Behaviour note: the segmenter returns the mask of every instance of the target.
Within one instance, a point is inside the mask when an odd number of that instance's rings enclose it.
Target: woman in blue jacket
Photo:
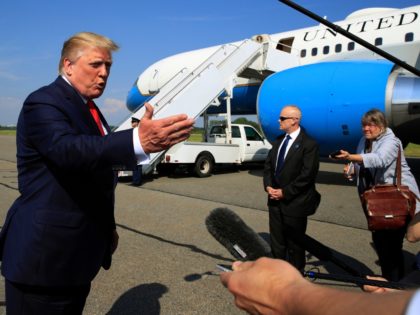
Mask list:
[[[418,197],[420,196],[418,187],[415,179],[405,159],[401,142],[395,135],[391,129],[387,127],[387,122],[384,114],[380,111],[376,109],[372,109],[364,114],[361,121],[363,134],[364,134],[359,143],[355,155],[341,149],[341,155],[336,156],[337,159],[346,160],[352,163],[345,165],[344,172],[349,177],[356,176],[359,195],[374,185],[379,184],[396,184],[396,174],[397,158],[399,150],[401,151],[401,175],[402,185],[407,185],[414,194]],[[402,249],[404,236],[406,232],[406,227],[393,230],[381,230],[372,232],[372,238],[379,260],[383,276],[389,280],[393,281],[397,281],[404,276],[404,262]],[[420,211],[420,203],[416,203],[416,212]],[[354,164],[354,171],[351,170]]]

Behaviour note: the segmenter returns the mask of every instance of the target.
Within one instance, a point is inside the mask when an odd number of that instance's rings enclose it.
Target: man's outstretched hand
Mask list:
[[[170,147],[189,138],[191,130],[192,131],[195,120],[190,118],[185,114],[180,114],[160,119],[154,120],[152,118],[154,108],[148,103],[144,104],[146,110],[139,127],[139,136],[142,147],[145,153],[153,153],[168,149]]]

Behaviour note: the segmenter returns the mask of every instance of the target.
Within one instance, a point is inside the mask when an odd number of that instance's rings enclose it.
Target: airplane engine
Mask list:
[[[360,121],[363,114],[373,108],[381,109],[386,115],[389,125],[405,145],[409,142],[420,143],[420,133],[416,131],[420,123],[420,79],[394,70],[394,65],[386,61],[338,61],[313,64],[290,69],[273,74],[264,80],[259,91],[257,101],[257,115],[265,136],[271,141],[281,134],[278,119],[281,108],[287,104],[296,104],[302,111],[302,120],[301,124],[318,142],[320,146],[320,154],[326,156],[331,152],[341,148],[354,152],[362,134]]]

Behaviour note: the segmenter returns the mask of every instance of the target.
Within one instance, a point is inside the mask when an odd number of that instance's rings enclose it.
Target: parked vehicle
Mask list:
[[[231,124],[231,135],[228,134],[228,128],[224,125],[215,125],[210,128],[210,132],[205,136],[206,142],[183,142],[176,145],[169,149],[163,156],[163,158],[156,167],[159,172],[169,173],[179,166],[185,166],[193,174],[199,177],[206,177],[211,175],[216,164],[241,164],[251,162],[263,162],[272,146],[252,125],[236,124]]]

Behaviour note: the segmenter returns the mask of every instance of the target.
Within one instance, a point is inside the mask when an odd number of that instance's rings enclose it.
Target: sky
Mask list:
[[[74,34],[83,31],[91,31],[111,38],[120,46],[120,50],[113,55],[113,64],[106,90],[96,102],[110,125],[117,125],[130,115],[125,105],[127,93],[138,76],[149,66],[159,60],[177,53],[250,38],[257,34],[272,34],[317,25],[318,23],[279,1],[273,0],[216,0],[210,1],[188,0],[118,0],[87,1],[77,0],[68,1],[56,0],[23,0],[9,1],[5,0],[0,2],[0,125],[12,125],[16,124],[21,107],[28,94],[37,89],[54,81],[58,74],[58,63],[63,42]],[[387,7],[402,8],[420,4],[420,0],[354,0],[350,1],[312,0],[298,0],[294,2],[333,22],[342,20],[353,11],[368,7]]]

